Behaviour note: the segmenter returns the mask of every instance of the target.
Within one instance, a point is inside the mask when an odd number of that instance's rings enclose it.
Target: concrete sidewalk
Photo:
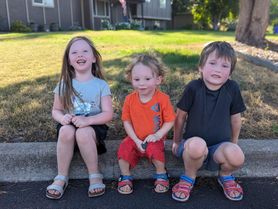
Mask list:
[[[38,181],[51,180],[57,174],[56,151],[56,142],[37,142],[35,143],[0,143],[0,182]],[[278,177],[278,139],[268,140],[258,140],[246,139],[239,141],[239,145],[243,149],[246,159],[244,167],[233,175],[240,177]],[[111,141],[106,141],[108,152],[98,158],[101,171],[107,179],[119,178],[118,177],[120,173],[116,156],[117,149],[119,145],[120,141]],[[183,171],[183,163],[172,155],[171,150],[171,145],[172,141],[168,140],[166,142],[166,164],[169,174],[173,177],[179,176]],[[70,174],[70,178],[77,179],[87,178],[88,174],[84,163],[79,154],[75,154],[71,165]],[[151,178],[154,172],[153,166],[146,160],[141,160],[139,165],[134,169],[132,171],[133,176],[138,179]],[[199,174],[201,175],[210,176],[217,175],[217,173],[201,170]]]

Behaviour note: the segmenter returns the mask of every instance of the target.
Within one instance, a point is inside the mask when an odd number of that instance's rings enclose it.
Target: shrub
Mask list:
[[[120,22],[115,24],[115,29],[118,30],[129,30],[131,27],[129,22]]]
[[[130,29],[135,30],[139,30],[143,29],[142,24],[141,26],[141,21],[136,20],[132,20],[130,23]]]
[[[13,32],[30,32],[32,31],[30,27],[26,26],[22,21],[18,20],[14,21],[11,25],[11,29],[9,29]]]
[[[53,23],[50,24],[50,31],[59,31],[59,25],[58,24],[53,22]]]
[[[108,19],[102,19],[101,22],[101,29],[104,30],[113,30],[114,29],[112,25]]]

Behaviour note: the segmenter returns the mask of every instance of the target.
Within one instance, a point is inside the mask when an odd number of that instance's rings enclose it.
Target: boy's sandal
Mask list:
[[[164,173],[162,174],[156,174],[154,175],[154,179],[156,179],[154,185],[155,187],[154,188],[155,192],[160,193],[164,193],[168,191],[169,190],[169,186],[168,173]],[[164,188],[162,190],[157,188],[160,186],[160,188]]]
[[[183,176],[180,176],[180,180],[172,189],[172,198],[175,200],[182,202],[184,202],[188,200],[190,196],[190,193],[194,185],[195,181],[195,180],[185,175],[181,175]],[[179,196],[176,195],[176,193],[179,193]]]
[[[217,179],[222,188],[223,188],[224,194],[229,200],[235,201],[239,201],[243,199],[243,190],[241,186],[235,181],[235,177],[231,176],[219,176],[218,179]],[[236,197],[233,196],[230,194],[234,193],[235,192],[239,193]]]
[[[91,197],[95,197],[103,195],[105,192],[105,186],[106,188],[105,184],[101,183],[91,183],[88,189],[88,196]],[[94,173],[89,175],[89,179],[101,179],[101,180],[103,179],[103,175],[99,173]],[[96,191],[97,190],[99,191]]]
[[[51,199],[60,199],[63,195],[67,186],[68,186],[68,177],[66,176],[61,175],[57,175],[54,179],[54,181],[59,181],[57,180],[63,181],[65,182],[63,186],[57,185],[52,183],[52,184],[47,187],[46,192],[46,197],[47,197]],[[59,194],[53,194],[48,192],[51,190],[53,190],[59,192]]]
[[[131,194],[133,191],[133,185],[132,180],[133,182],[133,177],[129,175],[120,175],[118,182],[118,192],[121,194]],[[127,185],[129,189],[125,191],[121,189],[124,187],[127,187]]]

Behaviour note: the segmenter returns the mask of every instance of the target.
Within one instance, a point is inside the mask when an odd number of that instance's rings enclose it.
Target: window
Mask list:
[[[160,8],[165,9],[166,7],[166,0],[160,0]]]
[[[108,17],[110,16],[110,12],[109,3],[106,1],[96,1],[95,4],[95,12],[94,12],[96,16],[103,17]]]
[[[32,4],[33,6],[44,7],[49,7],[54,8],[54,0],[32,0]]]

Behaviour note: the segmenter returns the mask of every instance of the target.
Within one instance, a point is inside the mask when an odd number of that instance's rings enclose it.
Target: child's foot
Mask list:
[[[121,175],[118,181],[118,192],[122,194],[131,194],[133,191],[133,182],[132,184],[133,177],[129,175]]]
[[[94,174],[90,174],[89,177],[90,185],[88,191],[88,196],[91,197],[95,197],[103,195],[105,192],[105,186],[102,181],[103,177],[103,175],[99,173],[92,173]]]
[[[243,190],[241,186],[236,182],[234,177],[232,176],[219,176],[218,179],[218,181],[222,188],[223,188],[224,194],[228,199],[234,201],[238,201],[242,200],[243,196]]]
[[[155,192],[160,193],[164,193],[168,191],[169,189],[169,185],[168,174],[166,173],[162,173],[164,174],[155,174],[154,177],[156,179],[154,184],[155,188],[154,187]]]
[[[192,190],[195,180],[187,176],[183,175],[180,178],[179,184],[178,182],[172,189],[172,198],[178,201],[183,202],[187,201],[189,199],[191,190]]]

